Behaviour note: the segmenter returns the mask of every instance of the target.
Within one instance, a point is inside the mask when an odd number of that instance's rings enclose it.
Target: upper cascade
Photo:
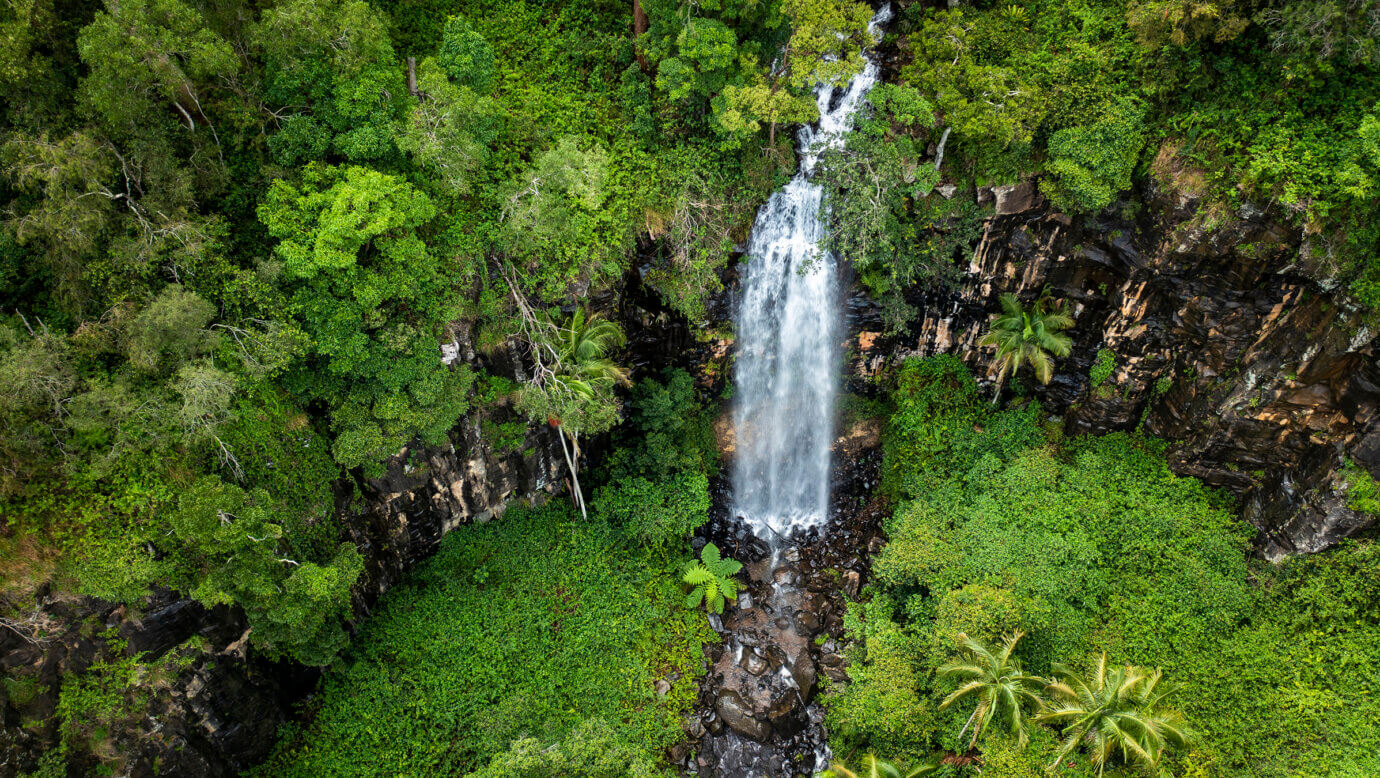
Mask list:
[[[840,326],[836,258],[824,248],[823,190],[809,179],[823,151],[842,143],[865,96],[878,80],[880,68],[874,57],[865,53],[865,68],[845,87],[821,85],[815,90],[821,119],[816,127],[803,127],[798,134],[800,164],[797,174],[758,211],[748,249],[749,259],[737,320],[739,347],[735,370],[737,448],[734,464],[734,509],[758,535],[771,542],[791,531],[825,523],[828,513],[830,457],[838,376]],[[868,28],[876,40],[892,15],[889,3],[876,12]]]

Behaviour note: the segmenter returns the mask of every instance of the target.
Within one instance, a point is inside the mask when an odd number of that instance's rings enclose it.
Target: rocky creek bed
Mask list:
[[[736,604],[728,604],[722,617],[710,617],[723,642],[707,649],[708,668],[694,715],[686,721],[687,740],[672,751],[671,758],[688,775],[728,778],[782,778],[811,775],[827,766],[828,750],[823,710],[817,698],[825,683],[847,684],[842,631],[845,598],[857,597],[869,569],[869,556],[881,548],[881,520],[888,514],[885,505],[871,496],[882,460],[874,436],[844,436],[833,467],[830,523],[770,544],[754,535],[739,518],[729,513],[727,483],[716,483],[714,511],[692,541],[696,550],[713,541],[726,554],[743,562],[745,585]]]

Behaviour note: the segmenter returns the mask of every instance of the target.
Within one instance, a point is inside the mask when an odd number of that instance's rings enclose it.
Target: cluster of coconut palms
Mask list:
[[[940,667],[939,677],[960,684],[940,703],[941,710],[970,699],[977,703],[959,734],[960,739],[971,728],[970,748],[975,748],[980,732],[996,723],[1025,745],[1031,724],[1049,724],[1062,734],[1062,741],[1048,770],[1052,771],[1082,745],[1101,774],[1109,763],[1117,760],[1154,770],[1169,749],[1186,747],[1192,737],[1181,714],[1163,704],[1171,689],[1161,684],[1162,672],[1129,665],[1110,667],[1105,654],[1098,657],[1085,675],[1059,663],[1052,664],[1052,679],[1026,673],[1014,651],[1025,632],[1006,636],[998,649],[961,633],[958,637],[961,657]],[[870,756],[863,762],[872,778],[903,778],[903,773],[893,765]],[[830,769],[843,778],[858,778],[862,775],[839,764]],[[904,778],[922,776],[937,768],[926,766],[904,773]]]

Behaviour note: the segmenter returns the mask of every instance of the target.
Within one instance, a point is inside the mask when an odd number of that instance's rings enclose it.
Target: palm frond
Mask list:
[[[1002,293],[999,297],[999,304],[1005,315],[1013,318],[1020,319],[1024,313],[1024,309],[1015,293]]]
[[[985,687],[981,681],[970,681],[949,694],[940,704],[940,709],[945,709],[955,702],[972,694],[983,691]]]
[[[1053,361],[1047,353],[1039,349],[1031,349],[1028,354],[1028,358],[1037,379],[1042,384],[1048,384],[1052,378],[1053,372]]]

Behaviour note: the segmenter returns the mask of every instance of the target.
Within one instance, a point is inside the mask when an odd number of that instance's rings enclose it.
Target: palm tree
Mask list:
[[[970,748],[975,746],[980,732],[995,719],[1005,719],[1009,724],[1009,731],[1017,736],[1022,745],[1028,740],[1023,710],[1029,705],[1040,706],[1039,690],[1044,684],[1044,679],[1024,673],[1019,659],[1012,656],[1015,647],[1025,633],[1019,630],[1013,635],[1005,636],[1001,650],[996,650],[962,633],[958,637],[964,658],[945,664],[939,668],[939,677],[963,682],[939,706],[943,709],[964,698],[977,696],[977,706],[959,734],[960,738],[970,725],[974,726]]]
[[[869,754],[863,758],[864,765],[867,769],[867,773],[860,773],[849,769],[841,762],[835,762],[830,765],[830,771],[838,778],[917,778],[930,774],[938,768],[932,765],[923,765],[903,774],[901,769],[892,764],[879,759],[875,755]]]
[[[566,395],[580,405],[603,402],[611,398],[614,385],[628,384],[628,371],[611,360],[607,355],[625,344],[627,338],[617,324],[581,308],[575,310],[566,324],[557,328],[554,346],[555,358],[549,392]],[[548,420],[557,428],[565,457],[571,473],[573,496],[583,518],[587,518],[587,509],[578,480],[577,466],[579,457],[578,436],[582,430],[579,420],[553,416]]]
[[[628,371],[608,358],[608,354],[626,343],[625,335],[616,323],[605,319],[598,314],[589,314],[583,309],[576,309],[566,324],[558,329],[556,349],[558,366],[557,373],[571,391],[585,398],[592,398],[601,390],[610,389],[616,384],[628,383]]]
[[[1152,671],[1129,665],[1109,671],[1105,653],[1094,664],[1090,677],[1086,679],[1057,662],[1051,668],[1060,680],[1048,686],[1048,692],[1059,701],[1055,707],[1036,717],[1036,721],[1063,727],[1064,740],[1050,771],[1080,744],[1089,746],[1092,761],[1099,766],[1099,776],[1113,756],[1119,753],[1123,761],[1154,769],[1168,747],[1186,747],[1191,736],[1180,713],[1162,707],[1163,700],[1172,690],[1159,688],[1162,674],[1158,669]]]
[[[1042,297],[1027,311],[1013,293],[1004,293],[999,297],[1002,313],[993,317],[987,334],[979,341],[979,346],[996,346],[995,361],[998,367],[996,386],[997,398],[1007,373],[1015,375],[1023,365],[1030,364],[1041,384],[1048,384],[1053,374],[1053,357],[1063,357],[1069,354],[1072,344],[1071,338],[1061,332],[1073,326],[1073,318],[1058,305],[1054,304],[1046,297]]]

